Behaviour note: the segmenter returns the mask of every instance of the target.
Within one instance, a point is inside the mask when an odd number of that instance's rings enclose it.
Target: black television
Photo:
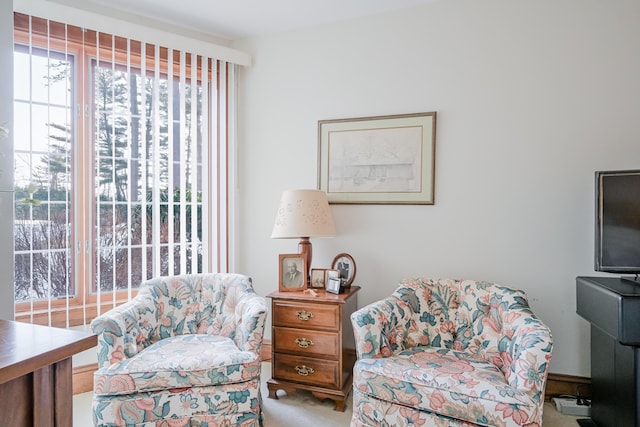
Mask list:
[[[618,171],[596,171],[595,176],[596,210],[595,245],[595,270],[601,272],[635,274],[635,280],[640,272],[640,170],[620,170]]]

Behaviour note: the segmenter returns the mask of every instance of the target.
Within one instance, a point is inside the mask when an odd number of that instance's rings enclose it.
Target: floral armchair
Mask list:
[[[531,312],[525,292],[484,282],[421,278],[403,281],[391,296],[362,308],[351,315],[356,343],[358,359],[354,367],[354,396],[352,426],[406,426],[410,425],[439,426],[541,426],[546,382],[552,351],[551,331]]]
[[[250,278],[239,274],[195,274],[152,279],[144,283],[135,298],[95,319],[90,326],[98,336],[98,370],[94,376],[93,417],[95,426],[124,426],[157,427],[241,425],[246,426],[262,425],[260,385],[261,351],[267,307],[265,299],[254,292]]]

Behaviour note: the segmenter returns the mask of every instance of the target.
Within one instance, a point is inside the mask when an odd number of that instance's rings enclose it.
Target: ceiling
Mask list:
[[[69,4],[82,8],[91,8],[91,4],[103,10],[107,9],[134,14],[227,40],[235,40],[266,35],[353,18],[393,11],[434,2],[438,0],[214,0],[50,0],[56,2]]]

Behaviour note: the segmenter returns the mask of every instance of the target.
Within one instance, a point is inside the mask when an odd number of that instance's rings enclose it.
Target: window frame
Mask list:
[[[94,248],[94,235],[92,231],[96,206],[94,182],[95,176],[95,145],[93,133],[94,107],[92,97],[93,92],[92,63],[115,63],[115,69],[127,64],[127,50],[120,45],[125,38],[114,36],[115,46],[113,57],[111,47],[105,49],[112,39],[111,35],[96,32],[99,36],[98,48],[61,35],[34,25],[29,36],[29,22],[25,27],[24,18],[28,15],[14,14],[16,21],[14,28],[14,51],[16,45],[31,46],[41,49],[74,56],[74,86],[70,100],[71,107],[74,112],[71,155],[73,189],[70,197],[71,207],[71,278],[76,295],[60,299],[14,302],[15,320],[32,323],[63,327],[85,325],[99,314],[125,302],[137,295],[138,287],[115,291],[93,292],[97,275],[93,272],[96,262],[96,252]],[[213,70],[209,66],[206,80],[202,80],[201,56],[197,55],[197,80],[209,85],[209,99],[202,102],[210,102],[218,82],[212,80]],[[145,68],[147,75],[153,76],[154,64],[153,44],[147,44]],[[160,69],[165,71],[160,74],[167,78],[168,62],[168,48],[161,47]],[[179,78],[180,68],[179,59],[174,57],[172,76],[174,80]],[[191,59],[185,63],[187,84],[191,82]],[[141,54],[129,53],[131,63],[141,64]],[[204,247],[213,244],[212,235],[202,235]],[[211,151],[215,140],[209,138],[202,141]],[[212,180],[210,172],[205,172],[201,179]],[[186,52],[187,58],[194,54]],[[202,221],[209,220],[203,217]]]

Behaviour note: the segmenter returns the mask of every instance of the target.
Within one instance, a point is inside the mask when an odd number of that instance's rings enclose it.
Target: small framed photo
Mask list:
[[[325,275],[326,269],[313,268],[310,272],[310,288],[325,288]]]
[[[279,254],[279,291],[301,291],[307,288],[307,268],[304,257],[300,254]]]
[[[340,273],[338,270],[332,269],[326,269],[325,272],[325,289],[326,287],[327,282],[328,284],[329,279],[335,278],[338,279],[340,278]]]
[[[341,279],[332,277],[328,279],[326,286],[326,291],[331,293],[338,294],[344,292],[344,288],[341,284]]]
[[[342,253],[337,255],[334,259],[332,263],[331,268],[339,271],[339,276],[343,281],[343,287],[349,288],[353,281],[355,277],[356,271],[356,265],[354,260],[352,256],[346,253]]]

